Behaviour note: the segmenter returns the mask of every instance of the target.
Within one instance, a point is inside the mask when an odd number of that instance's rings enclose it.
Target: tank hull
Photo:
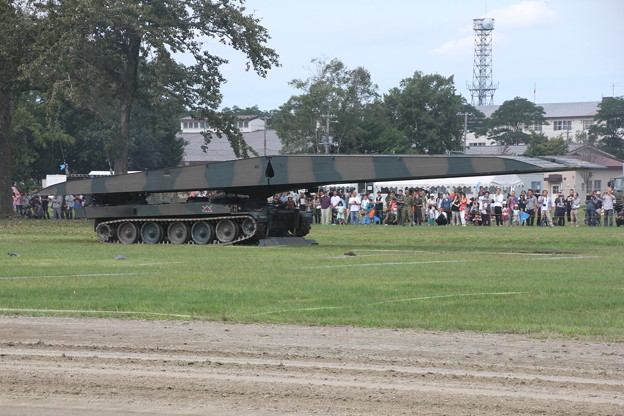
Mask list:
[[[248,211],[240,207],[216,203],[195,202],[191,203],[148,205],[97,206],[78,208],[75,215],[79,218],[87,218],[93,220],[96,234],[101,241],[108,243],[119,242],[127,244],[142,243],[154,244],[161,243],[183,244],[189,242],[199,244],[224,244],[255,243],[264,238],[271,237],[302,237],[308,234],[312,220],[311,214],[294,209],[281,208],[269,205],[262,208]]]

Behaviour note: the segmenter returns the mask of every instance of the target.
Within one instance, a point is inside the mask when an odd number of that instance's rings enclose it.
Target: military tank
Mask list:
[[[271,196],[279,192],[304,189],[315,191],[320,185],[346,183],[543,172],[562,171],[588,167],[581,161],[507,156],[427,155],[296,155],[262,157],[148,171],[123,175],[73,180],[51,186],[40,191],[39,195],[89,195],[90,204],[76,210],[76,216],[93,220],[95,232],[99,240],[106,243],[119,242],[125,244],[143,243],[147,244],[168,243],[223,244],[256,243],[268,238],[303,237],[309,233],[312,220],[311,213],[270,201]],[[187,197],[186,193],[193,191],[210,191],[211,195],[204,197]]]

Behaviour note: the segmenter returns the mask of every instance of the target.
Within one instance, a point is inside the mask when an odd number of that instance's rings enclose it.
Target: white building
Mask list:
[[[599,101],[591,102],[557,103],[535,104],[544,108],[546,120],[548,124],[540,124],[527,126],[526,132],[534,131],[543,134],[549,138],[553,138],[561,136],[573,142],[579,132],[587,132],[588,127],[594,124],[594,117],[599,109]],[[484,136],[475,137],[474,133],[468,133],[466,137],[466,143],[468,147],[491,146],[497,143],[491,140]],[[475,107],[489,118],[500,106],[498,105],[491,105],[489,106],[481,106]]]
[[[265,129],[265,119],[259,116],[245,115],[237,116],[237,127],[244,133],[248,133]],[[192,118],[187,116],[180,119],[180,129],[182,133],[200,133],[211,129],[208,122]]]

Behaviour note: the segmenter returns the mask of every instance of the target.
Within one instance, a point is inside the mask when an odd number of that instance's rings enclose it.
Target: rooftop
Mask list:
[[[545,114],[545,118],[593,118],[596,114],[598,110],[599,101],[594,101],[590,102],[555,103],[535,104],[544,108]],[[490,117],[501,105],[489,105],[487,106],[477,106],[476,108],[485,114],[486,117]]]
[[[202,151],[202,146],[205,145],[204,136],[200,133],[180,133],[177,135],[189,143],[185,147],[185,152],[181,164],[185,165],[208,162],[234,160],[236,157],[226,136],[219,138],[213,135],[211,141],[207,146],[206,152]],[[260,155],[264,155],[264,130],[243,133],[243,136],[248,145]],[[282,144],[274,130],[266,130],[266,155],[278,155],[282,147]]]

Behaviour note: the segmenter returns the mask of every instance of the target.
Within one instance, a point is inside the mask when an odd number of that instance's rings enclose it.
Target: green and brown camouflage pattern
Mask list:
[[[579,160],[551,160],[523,157],[450,155],[446,156],[398,155],[331,155],[321,156],[298,155],[263,157],[157,170],[131,174],[69,181],[52,186],[39,192],[44,195],[92,195],[93,199],[86,206],[76,209],[76,216],[93,219],[96,234],[101,242],[141,243],[151,244],[162,243],[183,244],[189,241],[199,244],[234,244],[259,241],[267,238],[302,237],[309,233],[313,215],[309,212],[287,207],[280,203],[268,203],[267,197],[280,191],[310,189],[329,184],[471,176],[561,171],[589,167]],[[217,190],[210,198],[187,198],[186,191]],[[175,194],[169,199],[161,197],[167,193]]]
[[[330,184],[457,177],[563,171],[600,167],[580,160],[534,158],[517,156],[427,155],[294,155],[284,156],[261,157],[142,172],[130,174],[70,181],[51,186],[41,191],[43,195],[77,194],[82,195],[181,192],[200,190],[222,190],[227,193],[268,197],[273,193],[285,190],[307,189]]]

